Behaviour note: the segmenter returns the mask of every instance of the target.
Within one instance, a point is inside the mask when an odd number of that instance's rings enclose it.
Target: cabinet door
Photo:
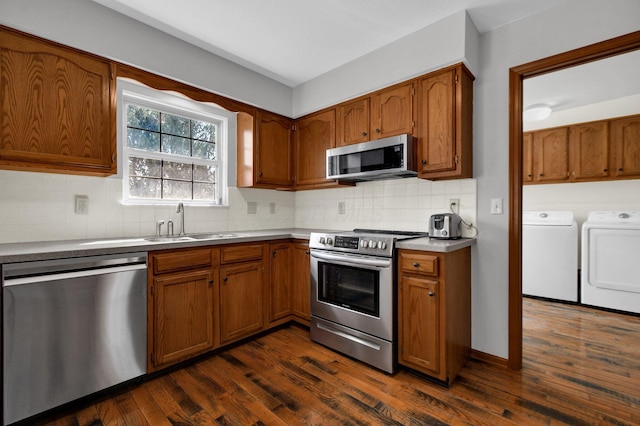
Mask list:
[[[400,340],[400,363],[421,370],[426,370],[438,376],[440,369],[440,326],[438,281],[424,278],[402,274],[400,286],[400,307],[399,312],[400,322],[399,326]]]
[[[312,115],[299,120],[296,125],[295,137],[296,181],[296,187],[307,185],[314,185],[334,182],[326,179],[326,150],[336,147],[335,109],[320,113]]]
[[[539,183],[568,181],[570,176],[569,169],[569,149],[568,128],[563,127],[553,129],[538,131],[534,132],[533,141],[534,165],[534,180]]]
[[[291,288],[292,266],[292,257],[289,243],[278,243],[276,244],[270,244],[271,257],[270,264],[270,286],[269,321],[273,322],[291,315]]]
[[[609,176],[609,127],[607,121],[602,121],[570,126],[570,139],[571,163],[573,167],[571,179],[576,181],[589,180],[596,180],[605,178]]]
[[[263,303],[264,297],[263,293],[264,289],[263,268],[262,261],[255,261],[220,267],[220,293],[219,297],[220,311],[220,342],[224,344],[250,335],[264,329]]]
[[[337,141],[339,146],[343,146],[363,142],[370,140],[369,132],[370,114],[370,99],[369,97],[339,105],[337,109],[338,113],[338,120]]]
[[[153,278],[152,292],[154,311],[153,360],[154,367],[171,364],[209,350],[214,347],[213,322],[213,272],[209,271],[175,273],[161,278]]]
[[[640,176],[640,115],[612,121],[613,132],[612,130],[613,144],[615,148],[615,177]]]
[[[13,169],[95,175],[108,175],[116,172],[115,120],[115,82],[112,78],[112,65],[108,61],[45,41],[15,33],[7,29],[0,29],[0,124],[0,166]]]
[[[295,316],[308,321],[310,320],[310,255],[308,243],[293,243],[291,252],[293,269],[292,280],[292,311]]]
[[[456,170],[456,96],[455,69],[419,80],[418,87],[418,100],[419,106],[418,123],[420,138],[418,146],[418,169],[421,174],[427,174],[433,172]]]
[[[523,145],[522,149],[523,163],[523,182],[526,183],[532,182],[533,178],[533,156],[532,152],[533,134],[531,133],[523,133]]]
[[[409,83],[379,92],[372,99],[373,103],[372,110],[372,139],[376,139],[403,134],[409,134],[413,133],[413,98],[414,90],[413,83]]]
[[[292,162],[291,121],[283,117],[262,111],[258,113],[258,124],[256,148],[256,183],[273,185],[287,187],[293,184]]]

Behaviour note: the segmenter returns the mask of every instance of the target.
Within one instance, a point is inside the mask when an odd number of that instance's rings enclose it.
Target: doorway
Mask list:
[[[512,369],[521,369],[522,365],[522,221],[523,152],[522,145],[523,121],[523,80],[593,61],[640,49],[640,31],[612,39],[515,67],[509,70],[509,95],[510,99],[509,134],[509,160],[510,164],[509,175],[509,304],[508,312],[509,322],[509,344],[508,367]]]

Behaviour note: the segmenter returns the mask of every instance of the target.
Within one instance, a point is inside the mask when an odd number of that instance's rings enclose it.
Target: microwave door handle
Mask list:
[[[312,257],[323,260],[332,261],[350,266],[363,266],[378,267],[383,268],[391,266],[391,259],[374,259],[364,258],[358,257],[356,261],[351,260],[344,255],[335,255],[328,253],[311,252]]]

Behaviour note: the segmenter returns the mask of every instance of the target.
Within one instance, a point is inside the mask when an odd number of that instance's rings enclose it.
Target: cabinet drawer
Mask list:
[[[263,244],[253,244],[251,245],[242,245],[225,247],[221,249],[221,264],[225,264],[243,261],[261,259],[263,255]]]
[[[413,253],[409,255],[405,254],[401,254],[400,259],[400,267],[402,271],[409,272],[413,272],[437,277],[439,274],[439,261],[438,256],[426,254],[415,254]]]
[[[183,270],[212,267],[213,263],[213,251],[210,249],[198,249],[196,250],[172,251],[153,253],[151,255],[151,259],[153,266],[153,271],[154,275]]]

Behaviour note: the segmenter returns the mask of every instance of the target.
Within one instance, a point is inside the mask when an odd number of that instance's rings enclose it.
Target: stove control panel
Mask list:
[[[363,254],[391,257],[393,252],[394,239],[388,237],[376,235],[365,235],[361,236],[355,235],[323,234],[319,233],[312,233],[310,237],[310,248],[320,249]]]

